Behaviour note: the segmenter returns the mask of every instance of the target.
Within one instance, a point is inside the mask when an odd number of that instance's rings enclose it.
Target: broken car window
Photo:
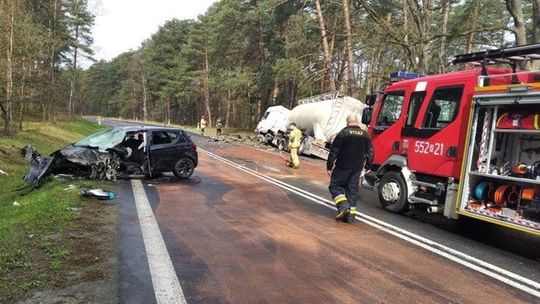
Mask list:
[[[85,138],[75,143],[74,146],[80,147],[84,147],[95,148],[99,150],[104,152],[108,149],[113,147],[121,143],[124,139],[126,135],[126,131],[115,129],[109,129],[111,130],[106,130],[96,133]]]

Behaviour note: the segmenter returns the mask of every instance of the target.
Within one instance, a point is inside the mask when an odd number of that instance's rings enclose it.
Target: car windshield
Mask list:
[[[105,151],[109,148],[111,148],[122,142],[126,135],[126,131],[118,129],[108,129],[93,134],[73,144],[78,147],[86,147],[95,148],[101,151]]]

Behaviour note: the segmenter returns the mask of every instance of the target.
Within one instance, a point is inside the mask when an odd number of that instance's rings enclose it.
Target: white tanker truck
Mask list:
[[[316,156],[320,158],[327,159],[330,145],[339,131],[346,126],[346,118],[349,114],[354,113],[361,116],[365,104],[354,98],[342,95],[336,92],[319,95],[299,100],[298,105],[288,113],[288,123],[294,122],[304,135],[299,150],[300,154]],[[268,141],[286,151],[288,139],[286,130],[280,130]],[[263,123],[263,119],[259,124]],[[365,130],[366,128],[362,125]]]

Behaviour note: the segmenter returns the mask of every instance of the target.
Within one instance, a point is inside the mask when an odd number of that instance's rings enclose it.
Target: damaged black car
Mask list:
[[[145,175],[149,177],[153,177],[165,172],[171,172],[177,177],[181,179],[189,178],[198,164],[198,157],[195,144],[184,130],[175,128],[155,127],[140,127],[130,126],[104,130],[93,134],[60,150],[54,152],[48,156],[43,156],[31,146],[27,146],[22,149],[22,154],[30,162],[30,169],[24,178],[26,184],[38,188],[46,176],[64,174],[92,179],[115,180],[119,178],[127,178],[134,175]]]

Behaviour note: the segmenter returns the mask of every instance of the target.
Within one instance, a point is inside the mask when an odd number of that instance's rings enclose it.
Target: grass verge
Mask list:
[[[9,175],[0,174],[0,269],[0,302],[11,302],[22,299],[39,290],[51,290],[67,287],[85,281],[103,278],[104,274],[97,265],[105,260],[103,247],[115,248],[109,244],[101,244],[104,238],[100,236],[100,225],[115,219],[116,208],[107,208],[100,202],[88,200],[82,201],[78,194],[81,188],[103,187],[100,182],[79,180],[70,181],[51,179],[38,189],[22,189],[24,185],[22,178],[28,169],[28,165],[19,153],[19,149],[28,144],[34,145],[41,154],[48,154],[103,127],[80,120],[51,124],[29,123],[14,137],[0,137],[0,169]],[[73,184],[75,188],[67,189],[68,184]]]

